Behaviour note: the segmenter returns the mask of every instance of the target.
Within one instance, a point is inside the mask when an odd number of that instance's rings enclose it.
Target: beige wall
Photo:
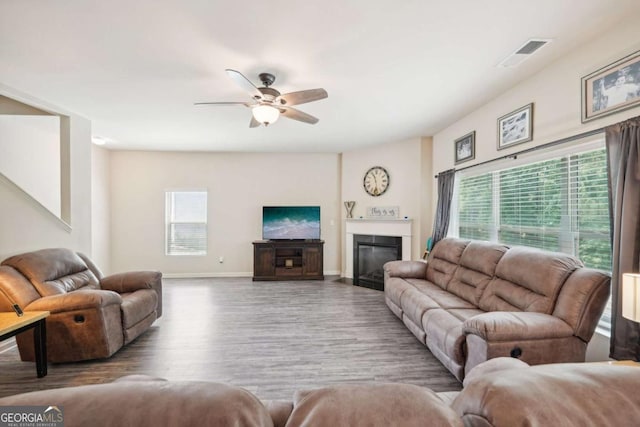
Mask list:
[[[324,241],[324,274],[338,274],[340,266],[340,224],[341,206],[339,194],[340,158],[339,154],[206,153],[113,151],[110,158],[111,236],[111,269],[115,271],[150,268],[160,269],[167,275],[235,276],[252,274],[253,265],[252,241],[261,238],[262,205],[321,205],[321,233]],[[164,196],[165,190],[208,189],[208,254],[204,256],[166,256],[164,246]],[[224,263],[217,262],[222,255]]]
[[[59,218],[61,214],[61,173],[60,151],[61,121],[59,116],[53,115],[31,115],[5,114],[0,106],[0,169],[0,173],[15,184]]]
[[[92,259],[105,275],[111,273],[111,258],[110,225],[111,221],[110,216],[110,189],[111,185],[110,180],[110,151],[96,146],[92,144],[91,155],[92,176],[91,185],[92,241]]]
[[[460,166],[466,166],[496,158],[534,146],[543,144],[605,126],[640,114],[639,107],[595,120],[585,124],[581,124],[581,101],[580,78],[639,49],[640,49],[640,36],[638,32],[637,19],[634,18],[612,30],[602,33],[597,40],[575,49],[573,52],[507,92],[438,133],[434,137],[433,166],[435,173],[454,167],[454,140],[471,131],[476,130],[476,159]],[[533,125],[533,141],[497,151],[497,118],[531,102],[534,102]]]
[[[91,253],[91,155],[90,150],[91,126],[88,120],[0,84],[0,95],[4,96],[45,111],[69,117],[63,120],[63,126],[70,126],[70,147],[69,162],[61,166],[62,183],[69,188],[70,192],[63,195],[63,205],[69,200],[68,208],[63,207],[63,217],[69,217],[69,226],[7,180],[0,180],[0,254],[0,259],[19,253],[49,247],[67,247],[87,253]]]
[[[342,202],[349,200],[356,202],[353,212],[354,218],[366,217],[366,208],[374,206],[399,206],[400,216],[412,219],[412,258],[417,259],[422,255],[423,245],[423,234],[421,217],[425,199],[423,195],[424,188],[422,172],[423,150],[431,151],[429,142],[423,143],[421,138],[417,137],[405,141],[374,146],[342,153]],[[373,166],[382,166],[389,172],[390,184],[388,190],[382,195],[378,197],[373,197],[367,194],[363,187],[363,180],[365,172]],[[343,222],[346,217],[346,210],[342,207],[341,216]],[[342,274],[345,268],[343,256]],[[341,245],[344,249],[344,240]]]

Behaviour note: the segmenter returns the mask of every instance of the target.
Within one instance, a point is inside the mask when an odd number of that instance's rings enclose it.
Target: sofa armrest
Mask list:
[[[142,289],[154,289],[154,285],[161,280],[162,274],[156,271],[134,271],[115,274],[105,277],[99,282],[102,289],[110,290],[119,293],[127,293]]]
[[[424,279],[426,277],[427,263],[423,261],[407,261],[409,260],[402,261],[391,261],[384,264],[384,272],[387,277],[414,278]]]
[[[44,297],[34,301],[24,308],[28,311],[49,311],[51,314],[88,309],[101,308],[114,304],[121,305],[122,299],[117,293],[103,290],[82,290],[72,292]]]
[[[476,335],[488,342],[494,341],[537,340],[569,337],[573,335],[573,328],[562,320],[549,314],[529,312],[488,312],[467,319],[463,324],[463,332],[467,335],[471,334]]]
[[[162,294],[162,273],[158,271],[134,271],[115,274],[103,278],[100,282],[100,286],[104,289],[111,290],[120,293],[127,293],[142,289],[153,289],[156,293],[158,297],[158,303],[156,309],[156,314],[158,318],[162,316],[163,299]]]

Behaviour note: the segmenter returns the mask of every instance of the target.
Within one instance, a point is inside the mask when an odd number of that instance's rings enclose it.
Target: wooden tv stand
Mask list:
[[[277,280],[323,280],[323,249],[324,241],[313,240],[290,241],[254,241],[254,268],[253,281]]]

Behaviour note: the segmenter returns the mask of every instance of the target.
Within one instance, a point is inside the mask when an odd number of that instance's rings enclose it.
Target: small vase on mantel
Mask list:
[[[353,218],[353,209],[355,205],[355,201],[346,201],[345,200],[344,205],[346,209],[346,218],[349,219]]]

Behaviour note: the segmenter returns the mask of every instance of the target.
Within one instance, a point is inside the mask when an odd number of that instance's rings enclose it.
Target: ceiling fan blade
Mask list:
[[[196,105],[224,105],[228,106],[233,105],[243,105],[247,107],[249,107],[251,104],[247,102],[197,102],[193,104]]]
[[[262,99],[262,94],[255,85],[242,74],[236,70],[230,69],[226,69],[227,74],[242,88],[246,91],[255,99]]]
[[[285,117],[295,120],[311,124],[315,124],[320,120],[315,117],[296,109],[289,107],[280,107],[281,114]]]
[[[251,119],[249,126],[251,128],[259,127],[262,124],[259,122],[252,116]]]
[[[284,105],[290,106],[302,104],[326,98],[328,97],[326,90],[321,88],[316,88],[318,89],[313,89],[294,92],[289,93],[280,95],[279,99],[283,102]]]

